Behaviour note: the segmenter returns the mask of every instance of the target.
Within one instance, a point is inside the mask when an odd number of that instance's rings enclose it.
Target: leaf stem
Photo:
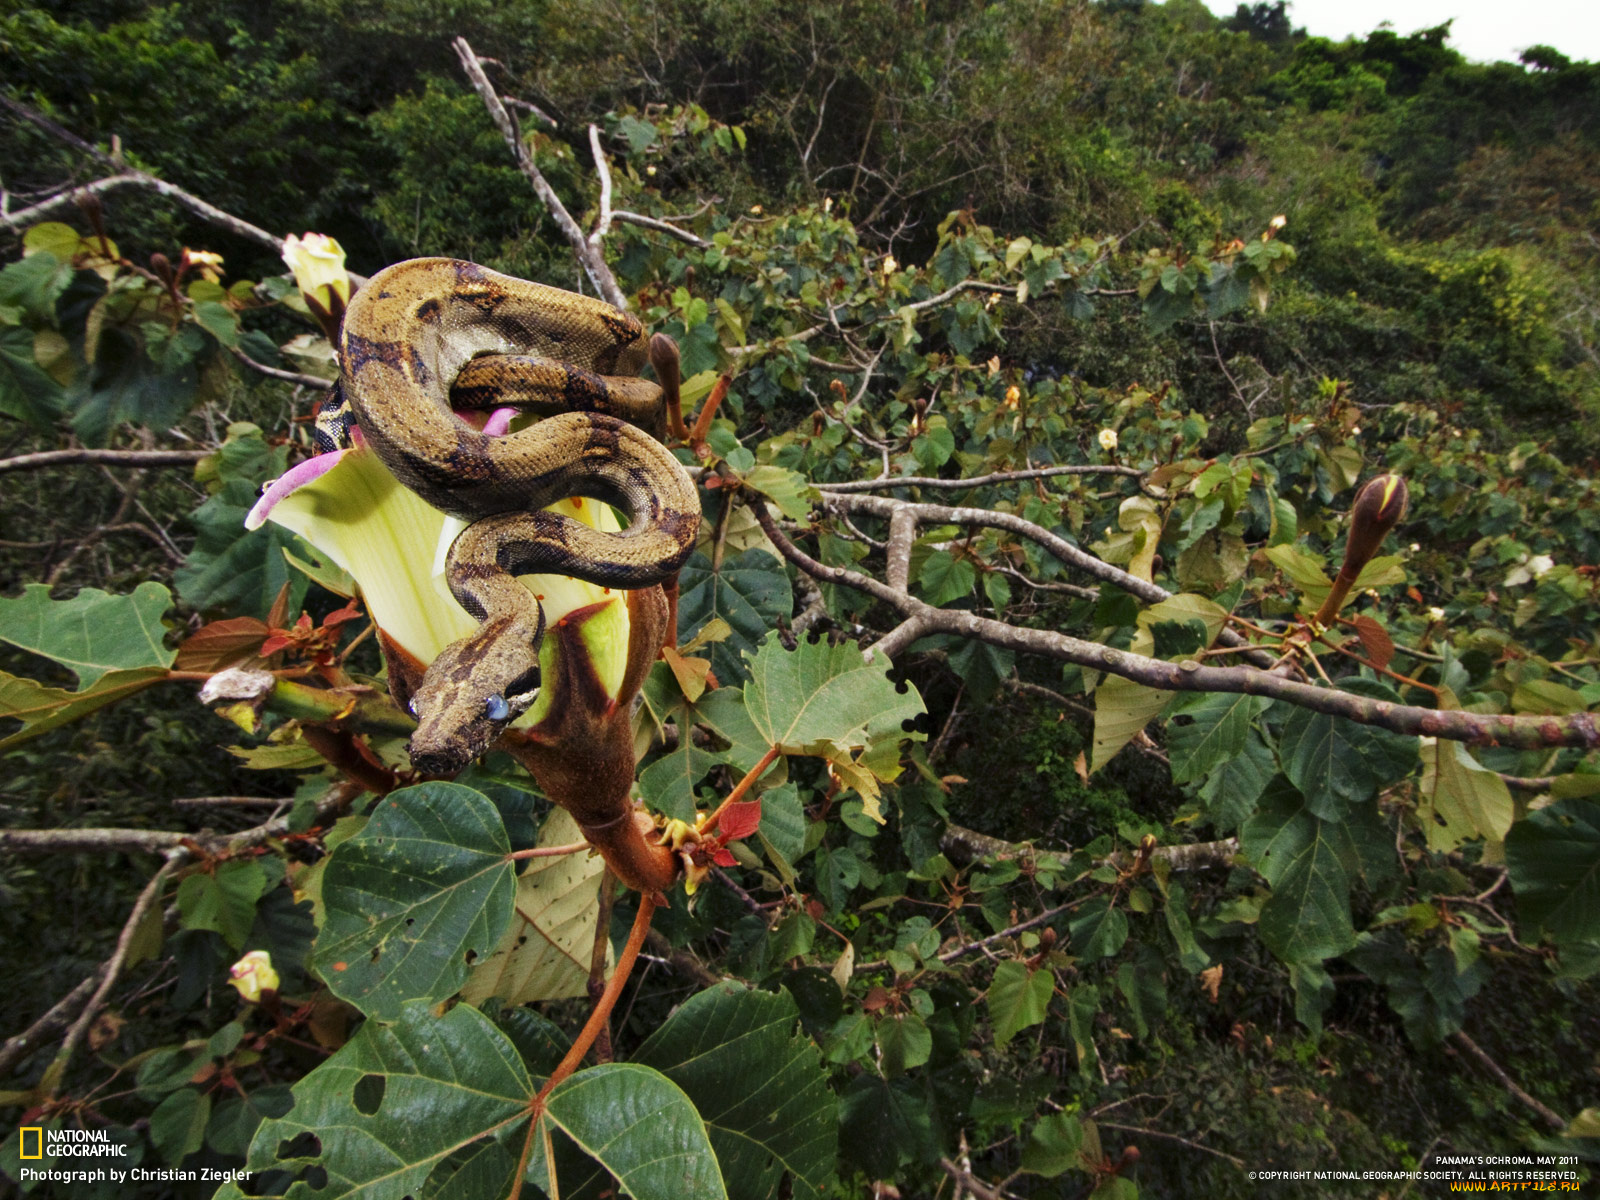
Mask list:
[[[780,753],[778,746],[772,746],[758,762],[740,781],[705,822],[702,828],[714,829],[723,812],[731,805],[741,800],[745,794],[776,759]]]
[[[588,1051],[610,1014],[632,969],[649,929],[658,902],[652,894],[640,893],[640,904],[628,940],[618,960],[610,980],[579,1036],[532,1101],[532,1109],[535,1123],[542,1115],[545,1102],[551,1091],[573,1073]]]

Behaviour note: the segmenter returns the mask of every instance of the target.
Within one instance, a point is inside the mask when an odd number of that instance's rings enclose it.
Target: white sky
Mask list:
[[[1532,44],[1550,45],[1573,60],[1600,61],[1600,0],[1291,0],[1288,12],[1294,24],[1312,35],[1340,40],[1349,35],[1363,36],[1387,20],[1397,33],[1404,35],[1454,19],[1449,45],[1468,58],[1476,61],[1515,60],[1521,51]],[[1218,15],[1232,16],[1239,0],[1205,0]]]

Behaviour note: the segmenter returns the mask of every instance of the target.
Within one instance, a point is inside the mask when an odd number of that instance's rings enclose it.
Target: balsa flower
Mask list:
[[[1098,435],[1099,444],[1104,452],[1111,453],[1117,449],[1119,442],[1117,431],[1110,428],[1103,428]]]
[[[269,952],[262,950],[255,950],[246,954],[229,969],[230,983],[247,1003],[259,1003],[264,993],[275,992],[279,989],[281,980],[272,963]]]
[[[283,241],[282,257],[291,270],[308,307],[332,342],[337,344],[339,327],[351,293],[350,281],[345,266],[345,252],[336,240],[324,234],[308,232],[303,238],[291,234]]]

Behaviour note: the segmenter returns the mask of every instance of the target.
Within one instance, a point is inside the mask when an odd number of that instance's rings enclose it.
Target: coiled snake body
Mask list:
[[[671,578],[691,553],[701,516],[695,485],[657,437],[665,434],[665,397],[662,387],[637,377],[648,357],[667,386],[677,387],[677,350],[667,338],[647,339],[639,320],[602,302],[450,259],[420,259],[393,265],[373,277],[350,301],[342,331],[342,393],[349,412],[385,466],[429,504],[471,523],[449,550],[447,578],[452,593],[480,627],[439,654],[409,701],[420,723],[410,747],[414,765],[428,773],[447,774],[464,766],[532,703],[539,685],[539,649],[546,623],[541,605],[513,574],[549,571],[620,589],[645,588]],[[629,525],[620,533],[606,533],[543,507],[574,495],[600,500],[624,509]],[[455,415],[454,409],[501,406],[517,406],[544,418],[527,429],[490,437]]]

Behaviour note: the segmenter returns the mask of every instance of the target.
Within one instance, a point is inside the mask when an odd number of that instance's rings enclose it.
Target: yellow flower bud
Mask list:
[[[294,275],[296,282],[307,301],[330,313],[341,310],[350,297],[350,283],[345,267],[345,253],[336,240],[326,235],[308,232],[302,239],[291,234],[283,243],[282,256]]]
[[[246,954],[230,968],[230,984],[237,989],[242,998],[249,1003],[259,1003],[264,992],[276,992],[280,985],[280,978],[271,961],[270,954],[264,950],[256,950]]]
[[[1103,451],[1109,453],[1115,451],[1119,445],[1117,432],[1110,428],[1103,428],[1098,435],[1099,443]]]

